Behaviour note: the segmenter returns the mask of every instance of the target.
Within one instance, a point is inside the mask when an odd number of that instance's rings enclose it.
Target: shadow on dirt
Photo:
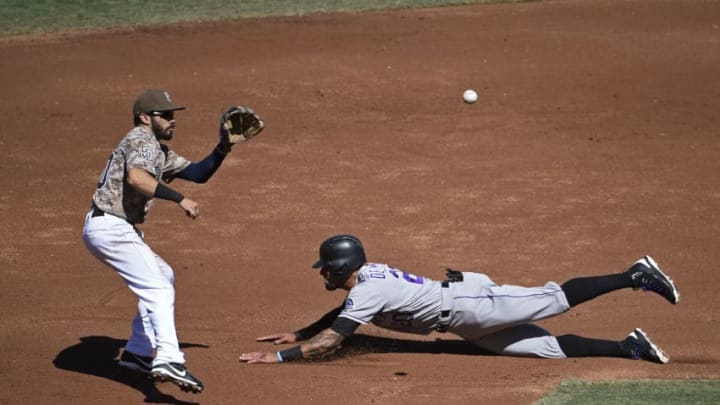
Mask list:
[[[100,377],[127,385],[145,394],[145,403],[154,403],[190,405],[197,403],[179,400],[172,396],[159,391],[148,377],[139,373],[128,370],[118,365],[117,358],[127,341],[123,339],[116,339],[105,336],[86,336],[80,338],[80,343],[63,349],[56,357],[53,362],[57,368]],[[181,343],[180,348],[197,347],[207,348],[208,346],[200,344]]]
[[[462,339],[446,340],[439,339],[428,341],[401,339],[371,336],[362,334],[356,334],[344,341],[342,348],[335,353],[340,356],[347,355],[359,355],[367,353],[419,353],[442,354],[474,355],[495,356],[496,354],[490,352],[482,349]]]

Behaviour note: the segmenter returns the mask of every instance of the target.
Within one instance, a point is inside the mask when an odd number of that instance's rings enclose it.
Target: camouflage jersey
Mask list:
[[[137,126],[128,132],[113,151],[103,172],[98,182],[97,188],[93,196],[93,202],[97,207],[105,212],[125,219],[132,224],[142,223],[152,203],[152,199],[127,183],[127,174],[130,169],[135,168],[143,169],[150,174],[157,180],[169,181],[179,172],[186,168],[191,162],[172,151],[165,145],[160,144],[152,132],[144,127]]]

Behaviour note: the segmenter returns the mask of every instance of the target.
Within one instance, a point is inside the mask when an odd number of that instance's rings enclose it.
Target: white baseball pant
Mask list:
[[[184,355],[179,348],[174,319],[174,274],[172,268],[145,243],[140,231],[123,219],[109,214],[93,217],[91,211],[86,216],[83,229],[83,239],[88,250],[102,262],[108,265],[120,275],[132,292],[139,296],[138,312],[132,322],[132,333],[124,349],[140,356],[154,357],[153,365],[170,362],[184,364]]]

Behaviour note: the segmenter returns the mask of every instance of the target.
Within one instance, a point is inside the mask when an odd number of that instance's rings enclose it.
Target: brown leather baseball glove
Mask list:
[[[235,144],[247,141],[260,134],[264,128],[264,123],[260,116],[250,108],[241,106],[235,106],[228,109],[222,116],[220,120],[220,140],[222,145],[227,146],[227,151]]]

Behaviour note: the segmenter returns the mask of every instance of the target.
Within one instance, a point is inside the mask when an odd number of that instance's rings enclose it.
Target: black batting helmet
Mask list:
[[[350,235],[344,234],[334,236],[324,241],[321,245],[319,251],[320,260],[313,265],[313,268],[325,268],[330,273],[335,276],[342,277],[346,277],[366,263],[366,256],[361,242],[357,237]]]

